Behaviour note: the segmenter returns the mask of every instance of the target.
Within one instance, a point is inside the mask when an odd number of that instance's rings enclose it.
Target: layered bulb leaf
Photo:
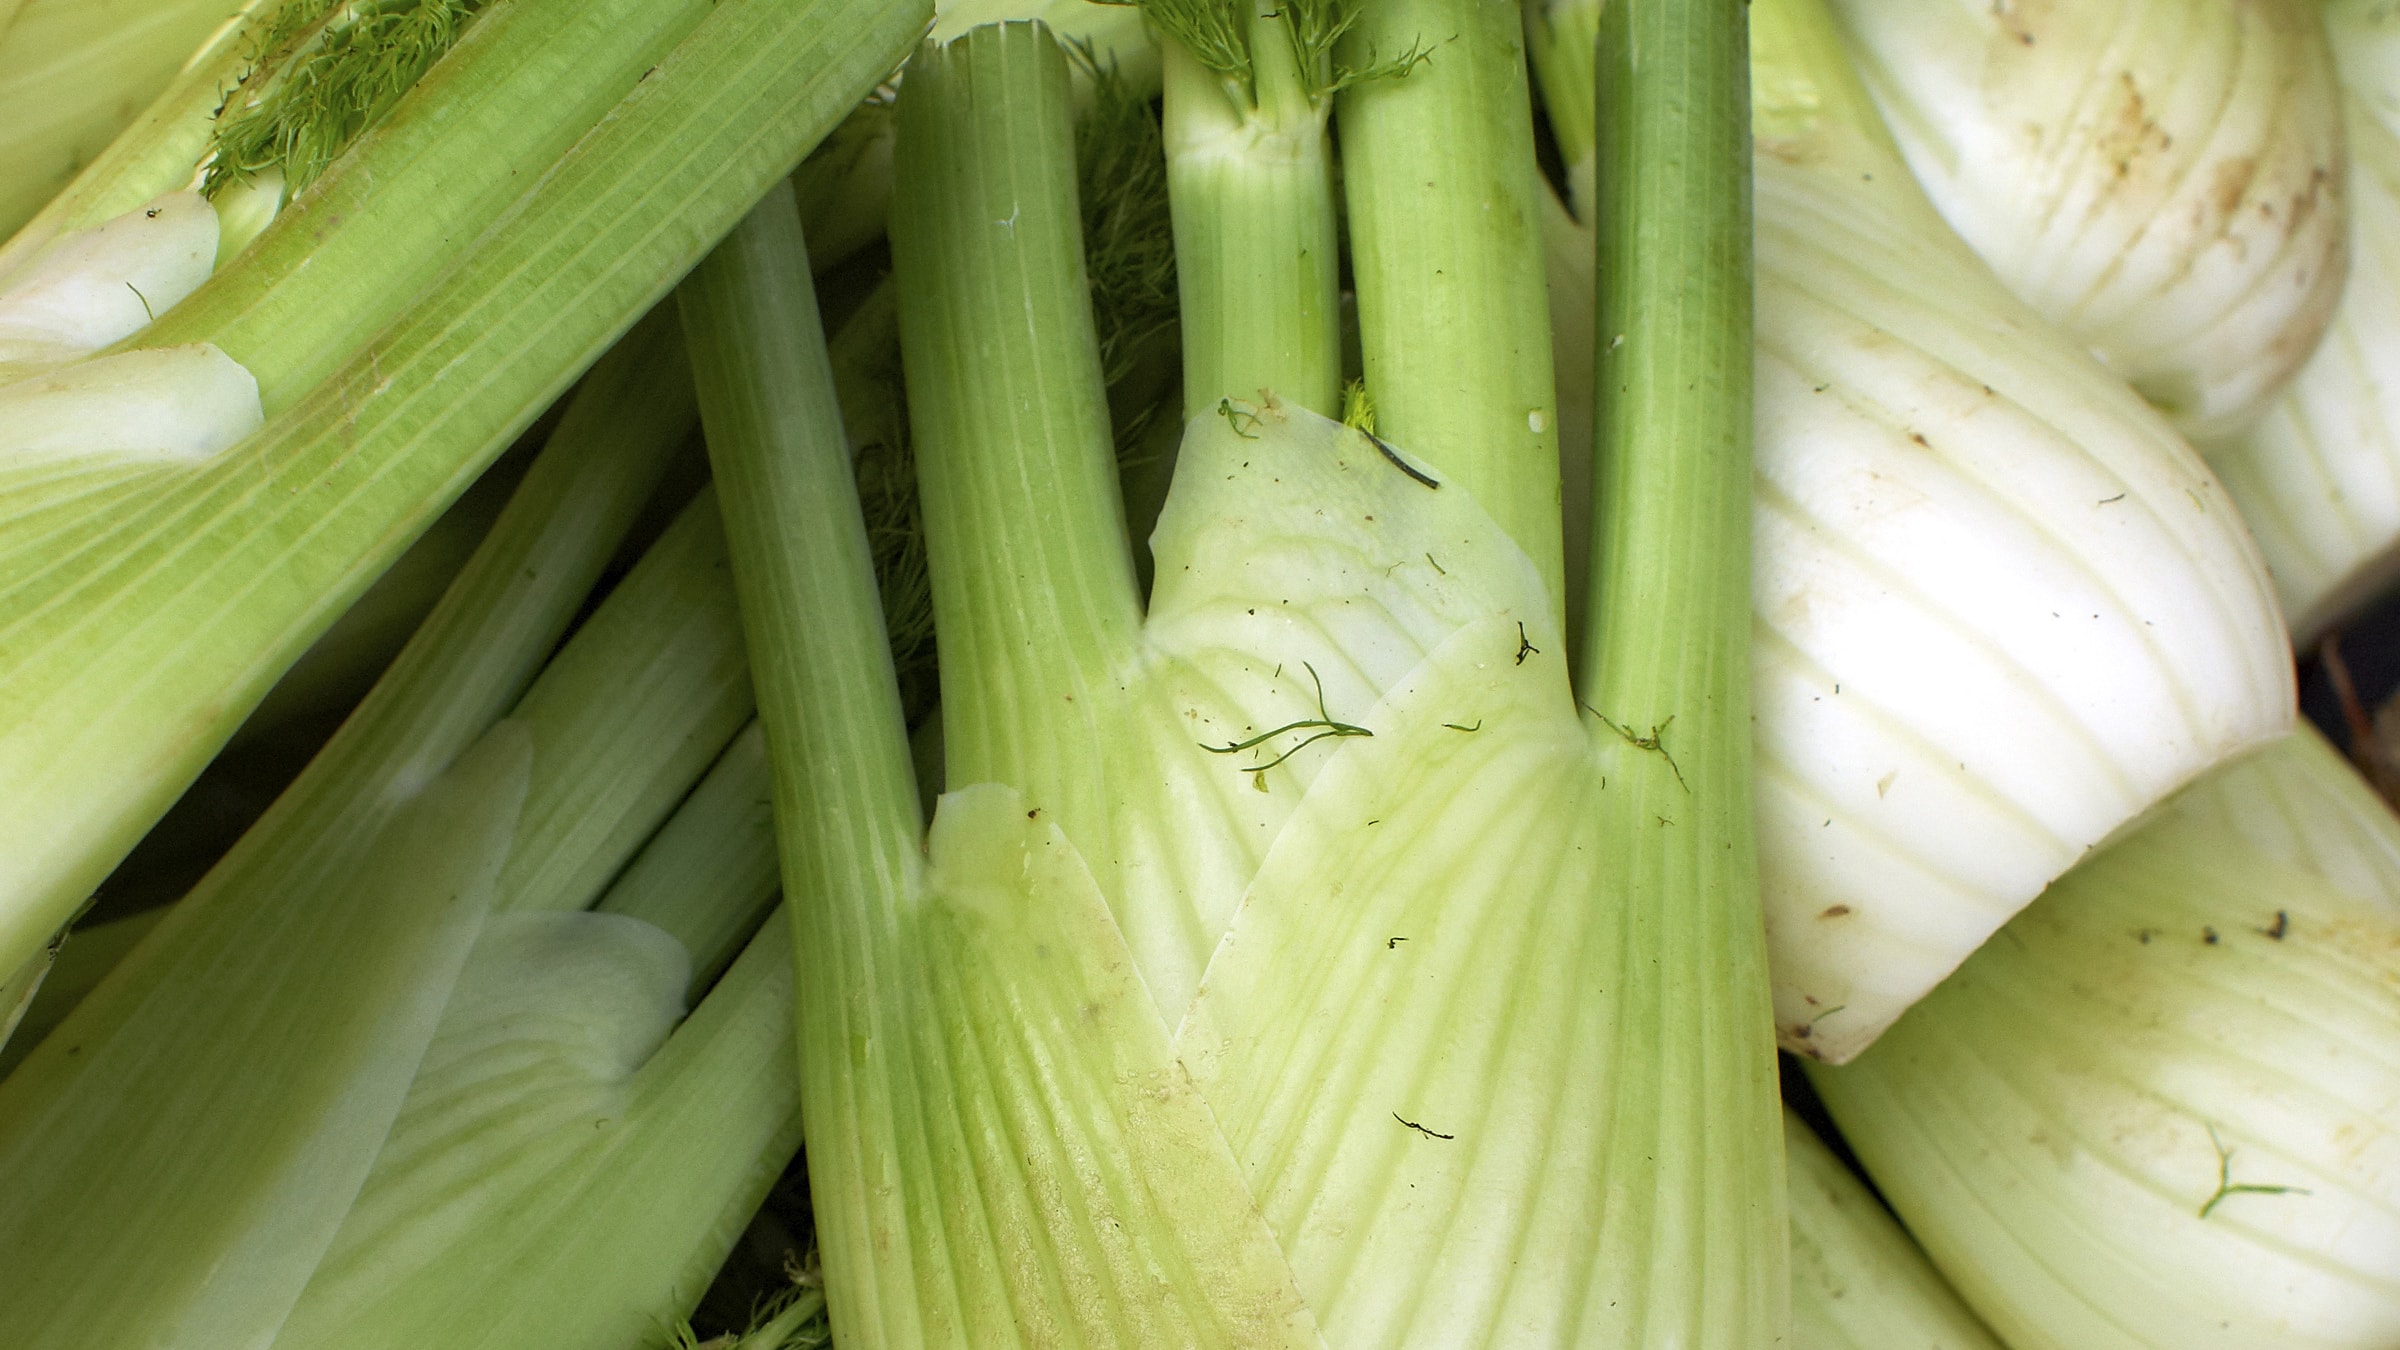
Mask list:
[[[1091,1343],[1441,1345],[1484,1343],[1507,1327],[1542,1341],[1636,1317],[1638,1290],[1609,1289],[1592,1191],[1616,1168],[1604,1102],[1641,1068],[1565,1073],[1662,1013],[1669,979],[1641,980],[1609,914],[1608,835],[1688,810],[1664,750],[1644,749],[1575,708],[1534,567],[1453,482],[1436,495],[1357,432],[1294,408],[1234,405],[1193,422],[1154,545],[1160,580],[1143,626],[1092,652],[1067,688],[971,707],[951,683],[945,727],[952,757],[1032,758],[1049,793],[999,783],[953,788],[935,815],[924,872],[895,903],[910,969],[895,973],[874,1014],[894,1058],[866,1091],[938,1112],[859,1164],[903,1172],[949,1200],[929,1230],[876,1203],[856,1231],[915,1233],[914,1264],[937,1269],[983,1223],[1003,1249],[1048,1249],[1044,1270],[991,1271],[952,1303],[929,1284],[866,1340],[908,1345],[913,1320],[978,1322],[1030,1301]],[[1031,1081],[1039,1065],[1059,1081],[1049,1106],[988,1085]],[[1050,1175],[1077,1175],[1083,1214],[1047,1201]],[[1117,1285],[1113,1269],[1172,1271],[1170,1289]],[[1037,1234],[1065,1224],[1099,1247],[1051,1248]],[[1500,1232],[1539,1254],[1495,1262]],[[1683,976],[1708,979],[1697,932]],[[1591,995],[1633,981],[1628,1007]],[[949,627],[944,660],[972,639]],[[1594,1322],[1560,1322],[1579,1303]]]
[[[605,912],[495,914],[474,946],[372,1171],[273,1343],[275,1350],[423,1346],[519,1347],[561,1343],[634,1347],[648,1344],[662,1315],[687,1310],[797,1141],[797,1098],[791,1063],[789,943],[779,918],[768,924],[698,1010],[683,1016],[693,955],[677,937],[642,919]]]
[[[2400,563],[2400,93],[2400,13],[2370,0],[2338,0],[2323,7],[2341,82],[2348,169],[2349,268],[2339,307],[2314,355],[2244,437],[2210,449],[2210,456],[2262,547],[2295,640],[2304,646],[2388,585]]]
[[[1076,737],[1038,704],[993,710],[1085,750],[1073,772],[1114,810],[995,784],[952,790],[934,821],[922,888],[903,902],[906,941],[924,963],[883,1012],[908,1015],[909,1042],[950,1048],[893,1070],[890,1091],[959,1115],[884,1164],[927,1175],[963,1203],[974,1172],[1041,1177],[1085,1158],[1109,1160],[1099,1188],[1123,1208],[1100,1250],[1057,1251],[1055,1271],[986,1287],[959,1315],[988,1299],[1039,1299],[1086,1338],[1109,1341],[1107,1313],[1080,1292],[1126,1262],[1193,1271],[1113,1334],[1134,1343],[1409,1345],[1571,1340],[1652,1315],[1601,1261],[1606,1220],[1627,1221],[1592,1195],[1673,1205],[1699,1178],[1661,1141],[1659,1171],[1634,1180],[1606,1103],[1661,1070],[1603,1047],[1644,1041],[1669,1001],[1714,999],[1700,930],[1677,942],[1673,978],[1642,970],[1622,932],[1611,836],[1691,811],[1663,751],[1642,748],[1575,708],[1533,566],[1454,484],[1436,498],[1353,430],[1280,406],[1194,422],[1155,546],[1161,580],[1139,642],[1106,654],[1108,678],[1076,686]],[[944,1058],[983,1062],[1003,1082],[1050,1063],[1078,1119],[1049,1125],[940,1068]],[[1005,1247],[1074,1216],[1045,1210],[1036,1203],[997,1222]],[[1010,1149],[985,1155],[966,1122],[990,1109],[1007,1112]],[[939,1161],[962,1142],[973,1173]]]
[[[2312,353],[2343,284],[2343,171],[2339,103],[2327,46],[2314,0],[2087,0],[2072,4],[1988,4],[1966,0],[1832,0],[1865,79],[1913,171],[1945,218],[2016,292],[2169,414],[2185,434],[2205,443],[2238,434]]]
[[[1756,621],[1762,872],[1785,1044],[1837,1062],[1855,1052],[2092,846],[2209,765],[2288,726],[2293,695],[2287,648],[2256,552],[2224,493],[2197,456],[2121,383],[2003,292],[1931,212],[1869,134],[1827,118],[1797,135],[1765,123],[1756,160],[1760,281]]]
[[[1962,1294],[2013,1348],[2250,1347],[2369,1350],[2400,1338],[2400,824],[2321,740],[2305,732],[2202,780],[2147,824],[2069,873],[1852,1065],[1815,1071],[1813,1081],[1878,1185]]]
[[[23,503],[29,486],[43,479],[87,479],[96,468],[206,460],[256,431],[265,420],[255,377],[211,342],[101,354],[201,287],[213,270],[221,233],[218,213],[197,192],[177,190],[100,224],[54,237],[0,273],[0,489]]]
[[[1787,1108],[1784,1123],[1791,1224],[1794,1337],[1795,1350],[1999,1350],[1999,1346],[1886,1209],[1801,1119]]]

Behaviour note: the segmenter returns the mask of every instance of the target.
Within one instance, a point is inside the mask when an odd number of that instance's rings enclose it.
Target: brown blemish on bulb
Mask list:
[[[2252,156],[2239,156],[2220,161],[2211,171],[2208,200],[2218,215],[2229,217],[2237,213],[2257,174],[2257,159]]]
[[[2333,190],[2336,180],[2332,171],[2321,165],[2313,168],[2306,188],[2294,194],[2286,218],[2286,230],[2292,234],[2298,234],[2316,213],[2328,193]]]
[[[2146,156],[2164,153],[2172,145],[2172,138],[2148,113],[2146,101],[2132,72],[2126,70],[2119,77],[2123,96],[2113,122],[2098,139],[2097,149],[2114,167],[2119,181],[2131,178]]]

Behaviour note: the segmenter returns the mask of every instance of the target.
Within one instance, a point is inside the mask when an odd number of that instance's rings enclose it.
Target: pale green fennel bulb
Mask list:
[[[842,438],[793,221],[761,209],[710,266],[710,327],[747,337],[710,425],[760,681],[800,966],[802,1095],[836,1341],[851,1345],[1425,1345],[1655,1341],[1768,1346],[1785,1338],[1781,1179],[1745,809],[1747,282],[1733,5],[1618,11],[1653,55],[1627,96],[1626,213],[1683,262],[1634,274],[1607,301],[1645,340],[1611,362],[1629,396],[1611,415],[1618,555],[1599,573],[1622,600],[1571,680],[1543,555],[1558,556],[1547,404],[1496,391],[1450,440],[1400,430],[1433,385],[1396,399],[1383,442],[1276,398],[1219,399],[1187,426],[1146,605],[1133,580],[1074,225],[1066,63],[1037,29],[979,29],[915,57],[901,94],[894,262],[941,640],[946,787],[929,827],[920,816],[858,521],[847,515]],[[1471,194],[1411,240],[1403,213],[1362,213],[1390,276],[1522,247],[1505,265],[1538,284],[1531,146],[1521,89],[1483,76],[1519,70],[1513,5],[1448,0],[1365,11],[1360,37],[1399,51],[1385,22],[1463,33],[1408,76],[1336,100],[1345,145],[1483,101],[1495,125],[1453,117],[1450,134],[1495,148],[1463,180],[1523,192],[1524,212],[1475,230]],[[1550,548],[1520,546],[1503,523],[1547,512]],[[1218,303],[1299,308],[1312,298],[1262,290]],[[1694,117],[1667,93],[1706,88]]]
[[[2144,826],[2068,873],[1854,1063],[1813,1073],[1816,1086],[1879,1186],[1966,1300],[2015,1350],[2379,1350],[2400,1342],[2400,820],[2310,731],[2202,779]]]

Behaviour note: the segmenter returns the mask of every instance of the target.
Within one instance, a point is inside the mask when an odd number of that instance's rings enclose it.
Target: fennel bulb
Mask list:
[[[2313,732],[2303,732],[2196,783],[2153,820],[2071,871],[1854,1063],[1812,1077],[1872,1176],[1962,1295],[2010,1345],[2025,1350],[2171,1346],[2367,1350],[2400,1341],[2400,1334],[2400,873],[2400,823]]]
[[[1755,591],[1762,871],[1785,1043],[1836,1063],[1855,1053],[2085,852],[2214,762],[2285,730],[2293,704],[2291,666],[2267,580],[2241,521],[2201,460],[2122,384],[2009,298],[1940,223],[1870,133],[1827,118],[1806,131],[1763,125],[1756,165],[1760,271],[1758,553]]]
[[[2066,5],[1977,0],[1832,0],[1863,75],[1906,160],[1938,210],[2014,292],[2089,348],[2199,442],[2239,434],[2308,358],[2330,318],[2342,285],[2344,173],[2338,93],[2316,0],[2082,0]]]
[[[1999,1345],[1937,1273],[1914,1242],[1868,1190],[1799,1117],[1786,1108],[1783,1133],[1791,1189],[1794,1350],[2000,1350]]]
[[[939,628],[947,793],[924,826],[884,642],[794,217],[769,202],[695,279],[686,308],[758,672],[800,962],[803,1099],[835,1336],[841,1344],[1465,1345],[1549,1341],[1769,1344],[1783,1337],[1782,1190],[1746,834],[1742,645],[1748,349],[1736,10],[1719,4],[1619,10],[1611,47],[1656,53],[1628,80],[1623,212],[1678,261],[1625,279],[1608,303],[1642,339],[1614,361],[1617,501],[1612,620],[1587,657],[1579,710],[1543,569],[1480,501],[1556,493],[1513,388],[1492,395],[1515,429],[1475,432],[1473,484],[1431,445],[1377,440],[1282,401],[1219,401],[1187,426],[1146,613],[1134,584],[1074,226],[1066,64],[1037,29],[982,29],[914,58],[901,94],[894,257]],[[1506,101],[1467,75],[1506,67],[1442,53],[1377,97]],[[1531,219],[1460,237],[1430,229],[1394,267],[1444,267],[1443,251],[1529,247]],[[1439,6],[1461,43],[1515,43],[1511,6]],[[1514,156],[1532,190],[1530,146],[1470,125]],[[1682,117],[1667,92],[1698,88],[1705,115]],[[1304,305],[1264,291],[1237,303]]]
[[[2288,728],[2294,700],[2289,652],[2257,552],[2207,467],[2153,409],[2000,286],[1913,187],[1814,0],[1758,0],[1752,6],[1758,282],[1756,560],[1753,583],[1758,829],[1778,1028],[1786,1049],[1838,1063],[1854,1055],[2079,857],[2209,765]],[[1560,350],[1589,345],[1581,311],[1559,306]],[[1554,264],[1554,295],[1573,295],[1571,256]],[[1555,252],[1577,237],[1559,222],[1548,233]]]
[[[2400,14],[2371,0],[2337,0],[2323,9],[2341,81],[2348,170],[2349,272],[2332,325],[2305,367],[2244,437],[2210,449],[2210,456],[2262,547],[2296,643],[2304,647],[2387,585],[2400,567],[2400,93]]]

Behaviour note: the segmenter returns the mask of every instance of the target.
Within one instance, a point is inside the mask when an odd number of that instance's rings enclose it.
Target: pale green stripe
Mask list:
[[[494,905],[496,909],[585,909],[695,784],[752,712],[753,698],[715,493],[704,489],[548,666],[511,715],[526,725],[536,747],[532,787]]]

